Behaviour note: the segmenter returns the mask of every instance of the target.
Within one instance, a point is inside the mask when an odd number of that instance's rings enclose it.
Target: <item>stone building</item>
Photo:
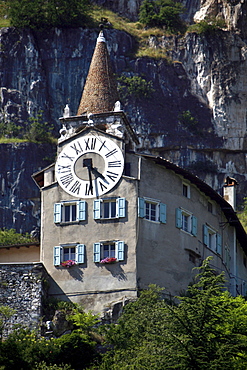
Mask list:
[[[70,300],[82,304],[85,308],[100,312],[106,310],[114,303],[137,297],[139,290],[147,288],[152,283],[164,287],[167,294],[175,295],[184,290],[193,278],[192,268],[200,265],[207,256],[213,256],[212,265],[218,272],[225,271],[227,282],[227,286],[233,295],[244,294],[247,278],[247,238],[234,210],[234,198],[236,182],[227,180],[224,187],[227,198],[232,204],[201,180],[187,171],[162,158],[138,152],[138,138],[132,129],[117,99],[117,91],[110,65],[105,39],[102,31],[98,38],[77,115],[71,117],[68,105],[64,111],[64,115],[60,119],[62,126],[58,147],[56,163],[34,174],[33,178],[41,190],[41,235],[40,260],[44,265],[50,277],[50,295],[60,299]]]

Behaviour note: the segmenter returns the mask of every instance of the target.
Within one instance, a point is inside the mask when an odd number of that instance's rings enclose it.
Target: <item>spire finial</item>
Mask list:
[[[104,42],[106,42],[104,35],[103,30],[101,30],[97,39],[97,43],[102,42],[106,43]]]

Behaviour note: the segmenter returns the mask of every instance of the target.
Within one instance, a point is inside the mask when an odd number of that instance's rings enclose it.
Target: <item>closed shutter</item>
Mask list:
[[[94,243],[94,262],[100,262],[100,250],[101,244],[99,243]]]
[[[117,214],[116,216],[120,218],[125,217],[125,208],[126,202],[125,198],[119,198],[116,200],[116,204]]]
[[[76,263],[80,264],[84,263],[85,247],[85,245],[83,244],[80,244],[76,245]]]
[[[192,225],[191,232],[193,236],[196,236],[197,234],[197,219],[196,217],[192,215],[192,220],[191,218],[192,222]]]
[[[95,219],[100,219],[101,217],[101,200],[94,200],[93,206],[94,218]]]
[[[176,227],[178,228],[182,228],[182,210],[180,208],[176,208]]]
[[[82,221],[86,220],[86,202],[84,201],[78,201],[77,204],[77,219],[78,221]]]
[[[54,264],[55,266],[59,266],[61,262],[61,247],[59,246],[55,246],[54,249]]]
[[[124,241],[117,241],[116,244],[116,256],[117,260],[122,261],[124,260]]]
[[[139,197],[138,200],[138,217],[143,218],[144,218],[145,214],[145,201],[144,199]]]
[[[221,235],[217,233],[216,238],[216,252],[221,255],[222,253],[222,239]]]
[[[62,220],[62,204],[60,203],[55,203],[54,206],[54,223],[60,223]]]
[[[203,225],[203,243],[206,245],[208,245],[208,227],[205,225]]]
[[[159,221],[162,223],[166,223],[166,204],[162,203],[160,203],[159,206]]]

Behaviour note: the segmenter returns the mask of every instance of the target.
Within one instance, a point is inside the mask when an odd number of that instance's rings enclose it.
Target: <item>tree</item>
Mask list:
[[[8,306],[2,305],[0,307],[0,338],[2,339],[4,329],[8,321],[16,312],[16,310]]]
[[[181,3],[171,0],[144,0],[140,6],[139,17],[139,21],[145,25],[151,27],[165,27],[168,31],[172,32],[183,31],[183,23],[180,18],[180,15],[183,11],[183,7]]]
[[[135,302],[128,304],[117,325],[111,325],[105,329],[107,343],[113,345],[114,349],[105,354],[100,369],[124,370],[129,369],[172,369],[187,370],[195,369],[199,370],[208,369],[245,369],[247,365],[246,347],[247,343],[246,331],[247,327],[247,304],[243,297],[232,298],[229,293],[223,290],[224,282],[224,274],[216,275],[210,264],[210,259],[206,259],[200,268],[195,283],[189,286],[185,296],[177,297],[179,303],[168,303],[162,298],[161,289],[155,286],[151,286],[148,291],[142,292],[139,299]]]
[[[69,0],[71,1],[63,0],[8,0],[9,10],[9,14],[11,21],[11,25],[15,27],[22,27],[20,28],[29,27],[35,29],[41,29],[55,27],[59,27],[63,28],[84,26],[87,18],[89,7],[89,0]]]

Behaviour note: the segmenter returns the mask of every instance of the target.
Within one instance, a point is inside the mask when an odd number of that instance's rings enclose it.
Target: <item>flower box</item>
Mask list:
[[[64,267],[69,268],[77,264],[76,263],[76,262],[72,260],[68,260],[63,262],[60,264]]]
[[[117,259],[113,257],[107,257],[103,259],[99,262],[102,264],[113,264],[117,262]]]

